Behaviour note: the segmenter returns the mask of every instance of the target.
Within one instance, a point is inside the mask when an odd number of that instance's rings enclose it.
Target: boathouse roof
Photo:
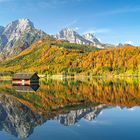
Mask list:
[[[15,75],[14,73],[13,80],[23,80],[32,79],[33,77],[37,79],[39,78],[37,74],[38,73],[16,73]]]

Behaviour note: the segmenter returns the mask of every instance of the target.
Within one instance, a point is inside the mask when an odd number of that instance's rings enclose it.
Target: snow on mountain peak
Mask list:
[[[87,40],[91,41],[91,42],[96,44],[100,44],[100,41],[95,37],[93,33],[88,33],[82,36]]]
[[[84,45],[91,45],[100,44],[100,42],[93,34],[89,33],[85,35],[82,36],[72,29],[70,28],[65,28],[63,29],[59,32],[59,33],[54,36],[56,39],[64,40],[68,40],[70,43],[74,43]]]
[[[5,29],[5,32],[10,32],[8,31],[13,32],[21,32],[28,29],[33,28],[34,28],[34,26],[32,22],[28,19],[18,19],[20,20],[16,20],[7,25]]]
[[[29,26],[33,28],[34,28],[34,24],[28,19],[20,19],[18,20],[19,26],[20,28],[24,28],[24,29]]]
[[[4,53],[4,54],[8,53],[10,55],[16,54],[20,52],[28,47],[34,42],[47,35],[46,34],[46,33],[42,31],[35,28],[32,22],[28,19],[20,19],[16,20],[7,25],[4,29],[1,26],[0,31],[0,54]],[[14,52],[16,46],[18,49],[15,51]]]

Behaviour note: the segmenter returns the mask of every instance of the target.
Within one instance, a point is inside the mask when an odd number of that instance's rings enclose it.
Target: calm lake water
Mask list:
[[[62,139],[71,140],[116,140],[140,140],[140,95],[140,79],[134,78],[128,78],[124,79],[109,79],[111,80],[103,79],[88,79],[76,80],[70,79],[66,80],[55,80],[41,79],[39,85],[25,86],[12,86],[10,81],[0,81],[0,139],[5,140],[15,140],[19,139],[32,140],[64,140]]]

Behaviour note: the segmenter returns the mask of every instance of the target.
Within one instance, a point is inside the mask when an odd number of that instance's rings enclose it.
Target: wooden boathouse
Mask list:
[[[14,74],[14,75],[12,79],[12,84],[15,85],[30,85],[36,83],[40,82],[39,81],[39,75],[38,77],[37,73],[18,73]]]

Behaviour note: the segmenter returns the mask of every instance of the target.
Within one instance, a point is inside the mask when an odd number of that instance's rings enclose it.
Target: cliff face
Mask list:
[[[19,53],[30,46],[31,44],[40,39],[46,36],[47,34],[44,32],[35,28],[33,23],[28,19],[18,19],[20,20],[16,20],[10,23],[5,27],[0,26],[0,57],[3,58],[8,58],[18,54]]]

